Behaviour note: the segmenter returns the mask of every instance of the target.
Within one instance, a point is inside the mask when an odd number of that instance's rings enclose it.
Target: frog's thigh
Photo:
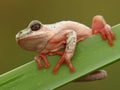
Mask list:
[[[89,81],[93,81],[100,80],[106,77],[107,76],[107,72],[104,70],[100,70],[96,71],[88,75],[81,78],[75,81],[80,82],[84,82],[85,80],[85,82]]]

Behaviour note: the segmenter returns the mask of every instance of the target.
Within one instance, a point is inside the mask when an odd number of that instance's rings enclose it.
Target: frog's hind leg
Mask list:
[[[92,81],[101,80],[105,78],[106,76],[107,78],[107,72],[104,70],[100,70],[96,71],[85,76],[79,79],[75,80],[75,82],[83,82]]]
[[[112,31],[110,25],[106,24],[106,23],[103,17],[99,15],[98,15],[93,18],[92,29],[93,34],[97,34],[100,33],[103,40],[106,40],[107,39],[110,46],[114,45],[113,44],[113,40],[116,39],[115,35]]]

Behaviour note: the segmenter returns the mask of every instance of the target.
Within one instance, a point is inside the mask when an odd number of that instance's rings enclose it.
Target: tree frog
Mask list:
[[[104,19],[101,15],[97,15],[93,17],[92,28],[90,28],[83,24],[73,21],[62,21],[52,24],[43,24],[39,21],[38,20],[34,20],[29,23],[28,27],[21,31],[17,33],[16,38],[17,43],[24,49],[31,51],[34,51],[39,53],[39,55],[35,57],[35,61],[36,60],[38,64],[38,68],[41,69],[44,67],[49,67],[50,65],[49,61],[48,61],[46,56],[49,55],[60,55],[61,57],[56,65],[53,70],[53,73],[56,73],[59,69],[62,64],[63,63],[65,62],[68,66],[70,71],[75,73],[75,69],[71,62],[71,59],[74,53],[76,45],[76,43],[81,41],[85,39],[90,37],[95,34],[101,34],[102,39],[106,39],[108,40],[108,44],[111,46],[114,44],[113,41],[116,38],[114,33],[112,31],[110,25],[107,24]],[[104,75],[106,75],[104,71],[99,71],[100,74],[104,72]],[[41,62],[42,60],[44,61],[44,65],[43,66]],[[61,51],[62,48],[64,48],[64,51]],[[97,73],[98,75],[98,70]],[[95,73],[94,74],[95,76]]]

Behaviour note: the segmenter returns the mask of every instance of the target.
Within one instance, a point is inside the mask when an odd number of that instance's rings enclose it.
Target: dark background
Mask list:
[[[52,23],[57,22],[63,20],[72,20],[80,22],[85,24],[91,27],[92,21],[93,16],[98,15],[98,14],[103,15],[107,22],[112,26],[116,25],[116,24],[120,23],[120,10],[119,12],[120,6],[120,0],[71,0],[0,0],[0,74],[4,73],[8,71],[26,63],[32,60],[36,53],[29,52],[22,49],[16,44],[15,37],[16,33],[27,26],[28,23],[32,20],[38,19],[39,20],[43,23]],[[120,75],[119,68],[120,64],[119,62],[105,68],[108,72],[108,78],[105,79],[101,81],[90,82],[86,83],[71,83],[60,88],[57,90],[74,90],[72,89],[79,90],[120,90],[120,84],[119,86],[120,80]]]

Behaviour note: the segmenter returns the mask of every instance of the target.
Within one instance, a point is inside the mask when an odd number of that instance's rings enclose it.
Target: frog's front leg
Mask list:
[[[106,23],[103,17],[99,15],[98,15],[94,17],[93,20],[92,30],[93,34],[95,34],[100,33],[103,40],[108,39],[108,42],[111,47],[113,44],[113,40],[116,38],[114,34],[111,29],[111,27],[107,24]]]
[[[46,56],[46,54],[41,54],[37,56],[36,55],[35,60],[36,60],[38,64],[38,68],[41,69],[43,68],[42,62],[41,61],[43,60],[45,64],[44,65],[45,69],[46,68],[50,66],[50,64],[47,59]]]
[[[63,54],[60,59],[56,65],[53,70],[53,73],[56,73],[60,67],[63,62],[65,62],[68,66],[71,72],[74,72],[75,70],[70,60],[71,60],[72,56],[73,56],[76,45],[77,40],[77,36],[75,31],[71,30],[68,31],[70,32],[66,32],[65,36],[66,40],[65,38],[66,42],[66,45],[65,50]]]

